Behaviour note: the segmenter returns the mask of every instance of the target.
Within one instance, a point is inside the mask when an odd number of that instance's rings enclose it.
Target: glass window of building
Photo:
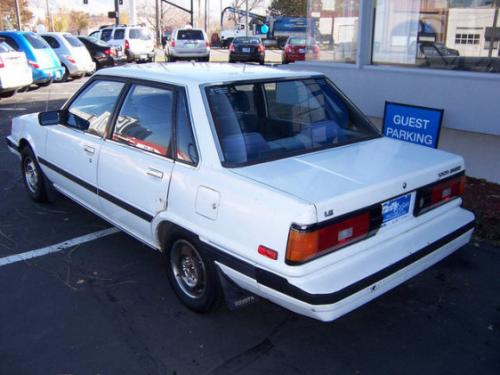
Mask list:
[[[284,55],[296,53],[300,55],[303,50],[304,60],[316,60],[349,63],[355,63],[358,43],[358,25],[360,0],[309,0],[308,5],[308,17],[307,38],[301,46],[295,47],[293,42],[296,41],[291,40],[290,46],[285,46]]]
[[[372,52],[372,63],[377,64],[390,64],[428,68],[500,73],[500,55],[499,51],[500,29],[500,20],[498,14],[499,0],[377,0],[374,12],[374,28]]]

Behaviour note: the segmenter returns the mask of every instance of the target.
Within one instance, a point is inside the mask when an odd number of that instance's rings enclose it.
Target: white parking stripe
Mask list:
[[[113,227],[111,228],[105,229],[69,240],[53,245],[47,247],[26,252],[18,254],[11,255],[6,257],[0,258],[0,267],[10,264],[42,256],[47,254],[59,252],[74,246],[107,236],[119,232],[119,229]]]

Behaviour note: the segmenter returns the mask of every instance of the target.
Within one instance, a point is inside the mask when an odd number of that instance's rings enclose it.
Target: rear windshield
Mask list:
[[[109,47],[109,44],[103,41],[96,39],[98,38],[90,37],[86,37],[87,41],[91,42],[100,46],[107,47]]]
[[[3,40],[0,40],[0,53],[7,52],[11,52],[15,50],[10,46]]]
[[[136,28],[132,28],[134,29],[130,29],[129,34],[130,39],[136,39],[149,40],[150,38],[146,31],[144,29]]]
[[[202,31],[200,30],[194,30],[189,29],[185,30],[179,30],[177,34],[177,39],[180,40],[204,40],[204,36]]]
[[[253,44],[257,45],[261,42],[259,38],[245,37],[238,37],[233,40],[233,44],[237,45],[240,44]]]
[[[82,47],[83,45],[80,40],[76,37],[72,35],[64,35],[64,38],[69,42],[72,47]]]
[[[306,45],[306,38],[290,38],[289,43],[291,45]],[[314,39],[310,38],[308,38],[307,41],[307,45],[311,45],[315,44],[315,43]]]
[[[330,83],[323,77],[312,77],[305,79],[269,81],[265,82],[228,84],[207,87],[206,92],[219,143],[222,149],[224,166],[233,167],[257,163],[315,151],[378,137],[379,133],[359,111]]]
[[[41,49],[50,48],[46,41],[40,36],[36,34],[32,33],[25,33],[24,36],[28,42],[33,48],[37,49]]]

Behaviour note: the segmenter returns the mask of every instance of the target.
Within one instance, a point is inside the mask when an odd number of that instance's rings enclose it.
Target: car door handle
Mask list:
[[[152,168],[150,168],[147,170],[147,174],[150,176],[161,179],[163,178],[163,172],[160,171]]]
[[[84,145],[84,151],[89,152],[87,153],[94,154],[95,152],[95,148],[91,146],[87,145]]]

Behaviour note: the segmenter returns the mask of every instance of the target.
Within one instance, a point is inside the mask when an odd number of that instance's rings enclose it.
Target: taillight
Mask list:
[[[264,54],[265,49],[264,45],[259,45],[258,48],[258,52],[262,54],[263,52]]]
[[[128,40],[125,40],[124,44],[124,48],[125,50],[129,50],[130,49],[130,45]]]
[[[75,64],[76,62],[76,60],[71,56],[65,55],[67,56],[65,56],[67,60],[71,63]]]
[[[230,52],[235,52],[235,48],[234,44],[231,43],[229,49]]]
[[[112,51],[111,49],[107,49],[103,51],[105,55],[111,56],[112,55]]]
[[[5,66],[5,65],[1,57],[0,58],[0,68],[4,68]]]
[[[170,47],[175,47],[176,43],[175,44],[175,40],[171,40],[170,43]]]
[[[37,69],[41,68],[40,67],[40,65],[34,61],[30,60],[28,60],[28,64],[34,68]]]
[[[286,257],[287,264],[300,264],[336,250],[348,245],[366,238],[376,233],[382,222],[382,211],[381,204],[377,204],[367,209],[344,215],[332,221],[307,227],[303,227],[293,224],[289,232]]]
[[[205,41],[205,47],[208,48],[210,47],[210,42],[209,41]]]
[[[292,47],[289,45],[285,47],[285,51],[288,53],[291,53],[292,51]]]
[[[463,195],[465,184],[465,174],[463,171],[460,175],[451,177],[447,179],[421,188],[417,190],[415,207],[414,211],[414,215],[417,216],[445,203]]]

